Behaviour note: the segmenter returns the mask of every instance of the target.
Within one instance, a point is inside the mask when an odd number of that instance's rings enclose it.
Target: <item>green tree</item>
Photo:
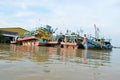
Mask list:
[[[1,30],[0,33],[0,43],[4,43],[6,41],[4,35],[3,37]]]
[[[72,32],[71,35],[76,35],[76,33],[74,32]]]

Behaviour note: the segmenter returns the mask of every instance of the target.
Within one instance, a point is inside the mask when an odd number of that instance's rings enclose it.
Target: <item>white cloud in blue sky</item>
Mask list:
[[[59,30],[57,31],[60,32],[67,30],[65,29],[69,29],[72,31],[76,31],[80,29],[81,27],[84,31],[84,33],[93,34],[94,34],[94,29],[93,25],[96,24],[100,29],[102,34],[106,36],[110,36],[112,39],[114,43],[119,42],[120,42],[120,41],[117,36],[119,36],[120,32],[120,14],[120,0],[0,0],[0,27],[21,27],[26,29],[30,29],[35,28],[41,24],[48,24],[52,26],[53,26],[54,30],[57,26]]]

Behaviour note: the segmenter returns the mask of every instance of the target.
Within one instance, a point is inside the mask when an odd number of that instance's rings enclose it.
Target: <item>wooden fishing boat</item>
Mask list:
[[[50,27],[52,26],[46,25],[43,27],[41,27],[37,29],[34,31],[28,32],[23,35],[23,37],[17,38],[19,39],[17,40],[22,42],[22,45],[37,46],[46,46],[49,40],[50,40],[53,33],[53,29]]]

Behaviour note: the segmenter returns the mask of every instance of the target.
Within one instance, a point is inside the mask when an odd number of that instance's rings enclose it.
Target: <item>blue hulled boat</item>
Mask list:
[[[84,38],[82,43],[84,47],[84,48],[91,49],[101,49],[108,50],[112,50],[112,46],[110,42],[111,41],[109,41],[105,39],[97,39],[93,38],[95,39],[90,39],[85,36],[87,35],[84,35]]]

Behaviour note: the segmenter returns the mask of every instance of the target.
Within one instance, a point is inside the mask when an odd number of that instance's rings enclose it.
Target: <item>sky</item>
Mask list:
[[[45,25],[46,24],[50,25],[54,28],[53,29],[57,28],[59,29],[55,32],[58,33],[62,32],[64,33],[67,29],[71,31],[72,32],[77,32],[81,30],[82,29],[84,34],[92,34],[94,37],[94,23],[98,27],[100,31],[99,34],[104,37],[113,39],[112,40],[111,43],[116,46],[120,46],[120,36],[119,38],[120,30],[120,0],[0,0],[0,28],[5,27],[20,27],[28,30],[32,30],[41,25]]]

